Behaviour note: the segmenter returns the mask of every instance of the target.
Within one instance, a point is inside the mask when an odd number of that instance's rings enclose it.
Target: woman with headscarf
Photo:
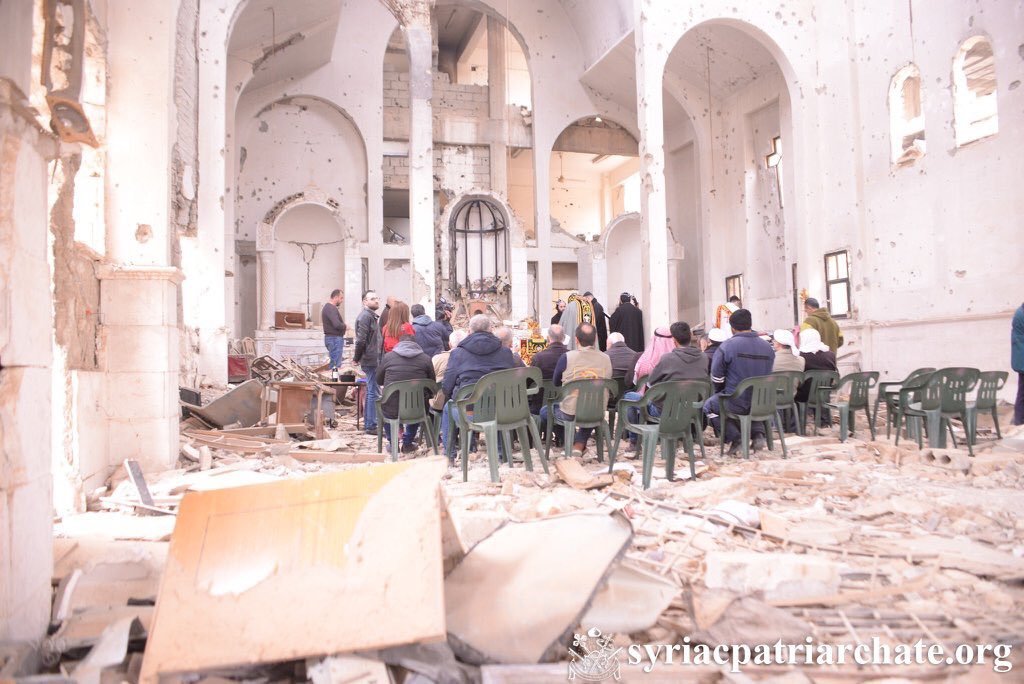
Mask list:
[[[819,370],[825,370],[838,371],[836,356],[822,340],[820,333],[815,329],[811,328],[800,331],[799,340],[799,349],[800,355],[805,361],[804,371]],[[797,392],[795,400],[800,403],[807,402],[809,396],[811,379],[803,381]],[[830,424],[830,416],[827,410],[824,410],[818,423]]]

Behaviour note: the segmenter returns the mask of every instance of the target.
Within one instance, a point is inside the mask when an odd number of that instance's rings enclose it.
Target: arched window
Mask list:
[[[922,105],[920,72],[917,67],[912,64],[902,68],[893,76],[889,91],[890,128],[891,142],[891,157],[893,164],[910,164],[925,153],[925,141],[924,118]]]
[[[995,60],[991,43],[984,36],[973,36],[962,43],[953,62],[954,124],[957,147],[971,142],[995,134],[998,130]]]
[[[508,279],[508,225],[504,214],[498,206],[487,199],[475,198],[466,201],[453,213],[450,225],[453,273],[455,282],[466,291],[467,296],[475,298],[486,293],[495,294],[503,292]]]

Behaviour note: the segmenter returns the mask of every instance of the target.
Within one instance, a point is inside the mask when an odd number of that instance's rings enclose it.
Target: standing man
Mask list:
[[[816,329],[822,340],[834,354],[845,343],[841,329],[825,307],[820,307],[818,300],[814,298],[808,298],[805,302],[805,320],[801,326],[801,330]]]
[[[752,329],[752,315],[747,309],[737,309],[729,318],[733,336],[721,344],[713,359],[711,371],[711,383],[724,383],[724,393],[729,394],[746,378],[771,374],[775,353],[770,344],[759,337]],[[735,457],[741,450],[739,425],[732,421],[720,426],[719,392],[705,402],[704,412],[723,440],[731,444],[728,454]],[[750,413],[752,389],[742,395],[729,400],[731,412],[738,414]],[[754,451],[766,448],[765,425],[761,422],[755,422],[750,426]]]
[[[366,400],[364,410],[364,427],[367,434],[376,434],[377,420],[375,402],[379,395],[379,387],[376,380],[376,373],[382,346],[382,337],[376,312],[379,307],[379,298],[375,291],[369,290],[363,294],[363,308],[356,320],[354,362],[360,365],[366,377]]]
[[[1012,369],[1018,373],[1018,381],[1013,424],[1018,425],[1024,424],[1024,303],[1015,312],[1012,323],[1011,346],[1011,361]]]
[[[642,312],[636,305],[630,293],[624,291],[620,296],[620,303],[610,318],[610,326],[611,332],[618,332],[623,335],[626,345],[635,352],[644,352],[645,344]]]
[[[344,338],[347,327],[340,313],[339,308],[343,300],[343,295],[341,289],[334,289],[331,294],[329,301],[324,304],[321,316],[325,339],[325,345],[329,352],[331,369],[336,369],[340,367],[343,358]]]
[[[594,324],[597,331],[598,347],[600,351],[606,351],[608,334],[607,321],[607,316],[601,304],[591,292],[587,291],[583,295],[591,304],[593,308]]]

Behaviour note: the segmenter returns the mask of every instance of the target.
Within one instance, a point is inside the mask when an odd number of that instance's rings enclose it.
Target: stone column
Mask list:
[[[258,256],[258,299],[259,303],[258,322],[258,330],[268,331],[275,325],[275,288],[274,250],[261,249],[257,252]]]
[[[508,137],[507,106],[507,54],[505,25],[499,18],[487,16],[488,73],[489,111],[491,141],[489,146],[490,170],[490,186],[492,191],[504,198],[508,197],[507,142]],[[525,281],[516,285],[525,287]]]
[[[424,305],[428,312],[433,312],[435,307],[436,268],[435,249],[433,163],[433,123],[431,99],[433,82],[432,39],[429,4],[421,3],[411,10],[403,23],[410,63],[410,112],[409,179],[410,223],[412,261],[412,301]]]
[[[101,274],[102,366],[108,373],[109,465],[118,467],[125,458],[139,459],[144,471],[172,467],[178,456],[178,408],[179,340],[178,297],[181,272],[171,265],[171,243],[178,238],[171,233],[171,154],[174,126],[174,63],[178,1],[163,3],[114,3],[108,7],[107,194],[107,247],[111,266]],[[209,304],[222,307],[222,299]]]
[[[641,187],[641,245],[643,290],[640,302],[645,314],[645,336],[649,336],[654,327],[669,324],[669,296],[666,192],[664,171],[665,167],[662,81],[666,57],[664,47],[659,48],[658,39],[643,10],[644,3],[635,2],[635,31],[638,125],[640,132],[639,151]]]
[[[0,54],[0,360],[0,589],[0,641],[41,639],[45,634],[50,614],[52,568],[51,389],[53,318],[48,252],[47,162],[58,154],[55,139],[35,122],[24,94],[28,89],[31,59],[32,3],[0,3],[0,40],[9,38]]]

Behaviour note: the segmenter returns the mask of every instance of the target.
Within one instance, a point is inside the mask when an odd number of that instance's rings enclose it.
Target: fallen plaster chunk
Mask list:
[[[161,541],[169,538],[174,528],[176,519],[171,516],[161,516],[143,517],[131,514],[111,512],[87,512],[65,517],[53,527],[55,536],[71,538],[84,537],[94,537],[110,539],[153,541]]]
[[[385,663],[367,658],[354,656],[331,656],[311,665],[307,665],[307,675],[312,684],[345,684],[355,682],[362,684],[392,684],[394,680],[391,676]]]
[[[439,481],[448,470],[443,458],[385,464],[246,487],[189,493],[183,500],[168,555],[142,671],[142,680],[153,681],[161,675],[313,657],[445,638]]]
[[[952,449],[926,449],[920,453],[920,462],[924,464],[948,470],[967,473],[971,470],[971,457],[967,451]]]
[[[604,487],[613,483],[613,475],[606,472],[595,474],[586,470],[579,460],[571,458],[560,458],[553,461],[554,468],[561,479],[570,486],[576,489],[586,490]]]
[[[705,556],[706,571],[704,579],[707,587],[713,589],[725,589],[741,595],[760,593],[765,600],[787,600],[813,596],[835,594],[840,587],[842,565],[826,558],[806,554],[774,553],[768,557],[763,553],[743,551],[712,551]]]
[[[617,633],[626,634],[638,632],[651,628],[679,592],[679,586],[663,577],[629,564],[620,564],[612,572],[606,585],[597,592],[590,607],[579,623],[587,628],[598,628],[605,634]]]
[[[75,681],[81,684],[99,684],[103,668],[109,667],[120,664],[126,658],[129,639],[132,631],[142,629],[136,618],[128,616],[120,619],[105,628],[97,643],[75,669],[73,673]]]
[[[471,550],[445,581],[445,600],[449,643],[458,657],[467,663],[535,663],[565,657],[568,640],[614,562],[624,553],[632,538],[632,527],[622,513],[587,512],[527,522],[506,524]]]

